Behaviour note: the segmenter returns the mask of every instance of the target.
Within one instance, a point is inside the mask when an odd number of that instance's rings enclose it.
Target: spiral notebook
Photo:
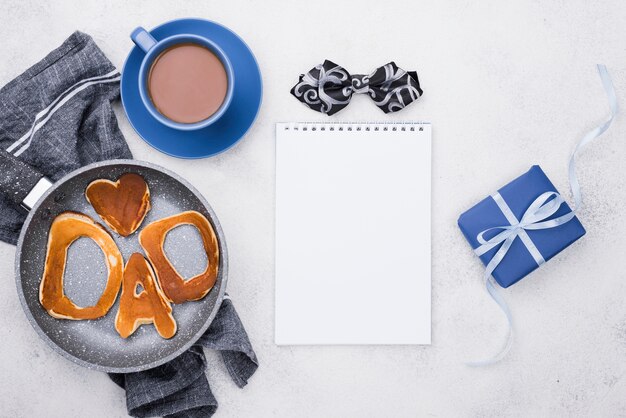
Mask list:
[[[431,197],[431,126],[427,123],[379,124],[373,123],[277,123],[276,128],[276,255],[275,342],[280,345],[314,344],[431,344],[431,250],[430,219]]]

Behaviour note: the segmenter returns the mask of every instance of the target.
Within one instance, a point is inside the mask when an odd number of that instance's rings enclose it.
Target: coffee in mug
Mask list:
[[[219,57],[207,48],[201,45],[191,42],[187,42],[174,45],[166,49],[155,58],[150,68],[147,79],[147,86],[148,94],[156,110],[167,118],[177,123],[192,124],[205,120],[218,111],[226,97],[228,89],[228,78],[226,70]]]

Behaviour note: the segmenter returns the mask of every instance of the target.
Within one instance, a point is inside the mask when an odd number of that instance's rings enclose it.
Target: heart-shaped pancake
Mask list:
[[[105,179],[99,179],[90,183],[85,190],[85,196],[96,212],[108,226],[120,235],[127,236],[135,232],[142,222],[150,208],[150,194],[148,186],[144,179],[140,175],[132,173],[125,173],[115,182]]]

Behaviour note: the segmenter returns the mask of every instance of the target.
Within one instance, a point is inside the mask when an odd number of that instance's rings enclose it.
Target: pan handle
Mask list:
[[[0,149],[0,190],[10,201],[30,211],[41,195],[53,184],[44,175],[34,168],[18,159],[3,149]]]

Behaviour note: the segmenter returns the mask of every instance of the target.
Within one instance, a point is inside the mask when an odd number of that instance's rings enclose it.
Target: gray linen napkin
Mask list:
[[[170,362],[150,370],[134,373],[109,375],[117,384],[126,389],[127,407],[130,415],[138,417],[164,416],[174,418],[210,417],[216,411],[218,404],[210,389],[205,373],[206,361],[202,347],[220,351],[227,369],[232,379],[240,388],[246,385],[248,380],[257,369],[258,362],[247,335],[230,299],[226,296],[215,318],[206,333],[189,350]]]
[[[76,31],[62,45],[0,90],[0,148],[36,168],[53,181],[86,164],[107,159],[133,158],[119,127],[110,103],[119,98],[119,74],[89,35]],[[130,415],[141,417],[165,415],[178,418],[187,417],[211,416],[217,408],[217,402],[211,391],[205,375],[206,363],[202,347],[219,350],[230,374],[238,387],[243,387],[258,367],[258,362],[245,330],[229,298],[225,297],[216,317],[208,330],[192,348],[177,358],[159,367],[139,373],[110,374],[111,379],[126,389],[127,408]],[[15,244],[26,215],[25,211],[16,206],[0,193],[0,240]]]

